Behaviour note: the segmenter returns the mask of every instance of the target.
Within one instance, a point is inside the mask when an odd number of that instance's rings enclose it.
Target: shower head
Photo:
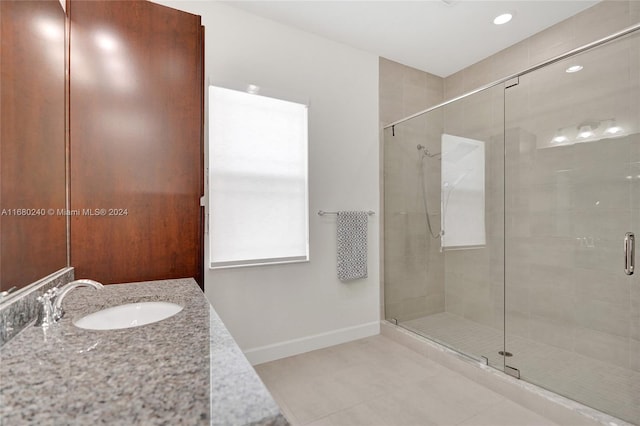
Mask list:
[[[424,157],[425,156],[431,158],[439,158],[441,155],[441,153],[432,153],[424,146],[420,144],[417,145],[417,150],[420,151],[422,151],[423,155],[423,159]]]

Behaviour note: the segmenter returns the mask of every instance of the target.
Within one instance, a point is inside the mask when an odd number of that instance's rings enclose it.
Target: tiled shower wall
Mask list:
[[[563,69],[557,74],[545,69],[522,78],[516,94],[506,93],[506,136],[507,152],[506,189],[506,308],[507,346],[510,334],[524,337],[640,372],[640,277],[622,275],[622,237],[625,231],[638,231],[640,220],[640,135],[637,130],[627,137],[546,149],[543,145],[553,136],[540,131],[542,127],[552,130],[590,118],[600,118],[599,108],[630,116],[632,122],[640,123],[640,58],[640,47],[637,43],[631,47],[621,45],[622,54],[615,58],[606,55],[593,61],[590,70],[602,63],[601,82],[591,81],[583,87],[562,85]],[[640,22],[640,1],[603,1],[603,2],[445,79],[445,100]],[[502,327],[500,311],[504,297],[501,290],[499,258],[481,250],[457,253],[448,251],[445,262],[446,310],[487,325]],[[501,217],[490,210],[491,177],[487,175],[487,227],[491,228],[491,217]],[[611,99],[617,99],[615,107],[602,106]],[[638,83],[631,91],[629,81]],[[557,99],[555,106],[546,99]],[[493,242],[488,234],[488,248]]]
[[[491,327],[502,328],[504,321],[504,154],[504,92],[501,86],[497,86],[443,107],[445,133],[484,142],[485,187],[484,192],[485,212],[485,246],[457,249],[446,249],[444,257],[445,311]],[[446,222],[443,230],[448,231]],[[451,191],[456,191],[455,185]]]
[[[534,136],[534,141],[524,144],[518,139],[508,140],[507,197],[507,337],[515,334],[629,369],[639,369],[638,344],[640,277],[625,275],[623,271],[622,242],[625,232],[640,232],[638,201],[640,194],[640,55],[640,34],[591,51],[574,59],[585,68],[573,78],[564,72],[568,63],[551,66],[521,80],[521,86],[507,91],[507,126],[522,129]],[[569,125],[574,129],[584,120],[613,118],[624,127],[624,136],[554,147],[550,141],[556,129]]]
[[[384,180],[384,226],[383,281],[381,302],[386,304],[385,318],[396,318],[401,321],[444,311],[444,269],[438,241],[427,236],[425,217],[421,191],[418,144],[426,145],[432,152],[440,152],[440,136],[442,128],[442,116],[427,125],[424,121],[412,123],[408,126],[398,126],[397,137],[392,137],[390,131],[381,136]],[[437,104],[443,100],[443,79],[433,75],[380,57],[379,82],[381,127],[392,122]],[[439,230],[440,218],[440,164],[439,160],[425,160],[425,178],[431,191],[429,195],[429,209],[435,233]]]
[[[622,165],[640,177],[640,144],[638,134],[619,140],[588,144],[571,149],[536,149],[542,137],[526,126],[507,127],[508,150],[517,163],[503,171],[499,146],[501,124],[495,114],[487,116],[488,111],[503,107],[498,98],[483,99],[479,96],[453,105],[397,128],[394,149],[389,149],[390,132],[386,133],[384,157],[385,190],[384,297],[387,317],[402,321],[444,311],[501,329],[504,303],[503,278],[504,241],[502,233],[504,172],[507,176],[507,233],[513,237],[507,241],[508,259],[521,259],[507,264],[507,333],[529,338],[632,369],[640,369],[636,354],[640,352],[640,283],[637,278],[626,279],[602,266],[607,262],[620,263],[620,242],[601,238],[597,247],[589,247],[590,240],[620,222],[619,212],[600,212],[578,207],[595,194],[615,202],[611,183],[576,181],[564,187],[574,193],[563,192],[557,186],[550,190],[542,180],[559,176],[556,169],[569,163],[591,165],[578,173],[597,177],[599,166],[611,166],[623,157]],[[444,79],[384,59],[380,59],[380,124],[386,124],[453,97],[640,22],[640,0],[606,0],[591,8]],[[487,248],[439,253],[439,242],[427,236],[420,182],[418,144],[426,145],[432,152],[440,152],[440,133],[445,132],[473,138],[484,122],[491,134],[475,137],[488,142],[486,173],[486,206]],[[429,211],[435,231],[440,230],[440,162],[426,160],[426,176],[429,193]],[[621,189],[635,195],[622,217],[639,224],[640,180],[635,179]],[[563,229],[574,229],[569,233],[555,235]],[[556,222],[548,223],[555,211]]]

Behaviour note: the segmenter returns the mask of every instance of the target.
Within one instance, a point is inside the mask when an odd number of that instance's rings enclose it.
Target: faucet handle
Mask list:
[[[48,290],[36,299],[39,302],[44,305],[45,304],[51,304],[53,299],[58,295],[59,291],[58,287],[54,287]]]
[[[47,298],[52,299],[56,297],[60,292],[61,291],[59,287],[53,287],[48,290],[44,294]]]
[[[50,302],[48,303],[53,303],[54,299],[59,295],[60,291],[61,290],[57,287],[53,287],[48,290],[41,296],[36,299],[41,303],[45,303],[45,301]]]
[[[54,315],[53,300],[56,298],[60,291],[60,289],[54,286],[36,299],[42,306],[38,313],[38,317],[35,324],[36,326],[40,326],[47,327],[54,323],[53,313]]]

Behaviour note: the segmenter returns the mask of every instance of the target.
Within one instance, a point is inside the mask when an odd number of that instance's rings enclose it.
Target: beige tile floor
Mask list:
[[[259,365],[255,368],[292,425],[331,426],[365,425],[376,426],[396,425],[427,426],[435,425],[496,426],[534,426],[555,425],[555,423],[450,370],[383,336],[380,335]]]

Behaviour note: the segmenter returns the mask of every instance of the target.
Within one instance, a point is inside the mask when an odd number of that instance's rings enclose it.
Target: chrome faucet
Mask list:
[[[50,289],[41,296],[36,299],[42,304],[42,308],[39,312],[38,318],[35,324],[37,326],[47,327],[59,321],[64,315],[64,311],[62,308],[62,303],[67,294],[71,291],[79,287],[90,287],[98,290],[103,288],[102,284],[96,281],[87,279],[81,279],[70,282],[61,288],[55,287]]]

